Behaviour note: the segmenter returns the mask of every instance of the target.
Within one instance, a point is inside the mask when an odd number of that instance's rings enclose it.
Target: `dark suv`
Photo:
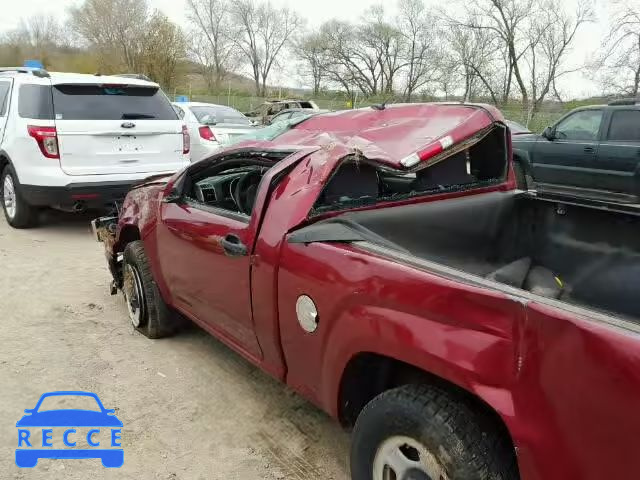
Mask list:
[[[513,136],[514,157],[519,186],[523,188],[535,186],[540,191],[568,193],[601,200],[625,203],[640,203],[640,100],[615,100],[607,105],[592,106],[575,109],[561,118],[555,125],[546,128],[541,135],[527,134]]]

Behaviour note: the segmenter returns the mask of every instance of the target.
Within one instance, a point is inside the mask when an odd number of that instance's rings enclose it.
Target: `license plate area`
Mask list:
[[[123,153],[134,153],[144,151],[143,140],[137,136],[133,135],[122,135],[115,138],[116,146],[116,151]]]

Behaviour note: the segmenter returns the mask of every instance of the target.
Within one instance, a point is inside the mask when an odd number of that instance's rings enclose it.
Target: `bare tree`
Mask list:
[[[145,24],[148,18],[148,8],[146,0],[85,0],[83,4],[69,9],[71,24],[75,31],[91,46],[97,51],[101,58],[101,63],[106,66],[114,68],[112,64],[114,61],[134,72],[140,71],[141,55],[143,44],[142,40],[145,30]]]
[[[378,95],[382,81],[382,57],[376,42],[368,38],[362,30],[362,26],[354,25],[345,21],[331,20],[321,26],[322,43],[326,49],[326,54],[329,61],[325,68],[326,75],[332,82],[344,88],[352,99],[357,91],[367,95]]]
[[[19,34],[23,37],[27,44],[39,51],[45,50],[45,49],[62,45],[64,39],[61,26],[57,19],[51,15],[38,14],[21,20],[18,30]]]
[[[233,31],[230,5],[227,0],[187,0],[188,15],[193,30],[190,41],[191,46],[190,51],[193,56],[200,66],[200,70],[210,90],[217,90],[229,72],[237,67],[239,58],[237,46],[231,38]]]
[[[528,93],[525,75],[521,68],[521,59],[529,47],[526,37],[529,20],[539,14],[537,6],[538,0],[482,0],[470,4],[467,8],[468,18],[474,22],[464,21],[460,22],[461,26],[476,30],[486,30],[499,39],[506,50],[509,63],[509,70],[515,78],[521,94],[524,105],[528,105]],[[510,78],[506,85],[511,86]]]
[[[319,42],[323,46],[327,61],[324,67],[324,73],[326,80],[344,90],[352,101],[354,100],[356,91],[360,90],[362,72],[351,56],[351,52],[354,41],[353,30],[353,26],[348,23],[336,20],[331,20],[326,22],[320,27]]]
[[[445,68],[449,71],[459,73],[463,80],[464,89],[463,100],[469,101],[480,92],[490,96],[492,103],[498,105],[500,96],[495,83],[495,74],[494,65],[497,59],[496,55],[497,43],[493,34],[488,30],[477,28],[471,28],[458,24],[454,24],[449,27],[445,36],[449,52],[449,60]],[[474,20],[469,20],[469,25],[474,25]]]
[[[603,42],[601,50],[593,66],[600,82],[604,88],[614,93],[636,97],[640,90],[640,6],[629,1],[624,2],[615,2],[610,22],[611,27]]]
[[[583,24],[591,20],[593,15],[590,0],[580,0],[573,14],[568,12],[566,6],[549,0],[480,0],[467,7],[466,20],[455,20],[461,27],[476,31],[487,31],[497,40],[496,51],[503,53],[501,63],[492,63],[499,71],[506,72],[501,82],[503,89],[503,103],[510,97],[514,80],[530,120],[555,84],[556,79],[568,72],[563,67],[563,63],[579,29]],[[483,82],[485,87],[489,87],[490,82]]]
[[[251,69],[255,85],[257,95],[266,95],[267,81],[273,67],[277,62],[294,33],[302,25],[303,21],[295,12],[286,8],[277,8],[268,3],[257,3],[253,0],[237,0],[232,7],[234,22],[237,27],[233,36],[233,41],[244,55]]]
[[[183,34],[179,27],[169,20],[167,16],[156,10],[146,24],[146,34],[143,40],[142,70],[153,79],[167,88],[174,87],[176,80],[176,76],[179,63],[186,57],[186,42]]]
[[[389,94],[393,93],[395,80],[398,73],[405,65],[406,56],[404,54],[405,38],[396,27],[386,21],[384,8],[380,5],[375,5],[366,11],[363,18],[363,24],[360,28],[360,43],[374,53],[374,57],[378,61],[380,72],[380,91]]]
[[[590,3],[583,0],[578,3],[574,13],[569,13],[556,5],[552,0],[544,0],[540,14],[533,19],[530,25],[529,36],[529,51],[526,57],[530,77],[529,84],[530,101],[527,113],[527,122],[531,120],[551,90],[555,88],[555,82],[564,75],[576,70],[563,68],[562,61],[569,52],[576,34],[581,25],[592,20],[593,12]]]
[[[314,96],[318,94],[326,77],[326,69],[330,62],[326,46],[323,41],[322,33],[313,31],[301,36],[296,42],[295,47],[295,54],[302,62],[301,76],[312,83]]]
[[[435,80],[441,75],[440,67],[442,66],[442,50],[436,39],[439,33],[434,27],[437,23],[435,18],[427,13],[423,0],[399,0],[399,13],[396,19],[397,30],[404,38],[405,43],[403,52],[406,71],[406,83],[404,95],[406,101],[410,101],[413,93],[422,88],[426,84]]]
[[[16,60],[9,61],[9,63],[20,63],[26,58],[35,58],[40,60],[46,65],[50,62],[52,53],[57,48],[65,46],[65,40],[62,27],[56,18],[50,15],[45,15],[39,14],[21,20],[18,27],[5,33],[1,42]]]

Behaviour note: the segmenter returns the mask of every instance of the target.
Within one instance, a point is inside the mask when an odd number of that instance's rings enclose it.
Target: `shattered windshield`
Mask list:
[[[292,119],[280,121],[268,126],[254,130],[247,134],[240,136],[234,138],[227,143],[227,146],[250,140],[265,140],[270,141],[281,135],[295,126],[305,121],[314,114],[308,114],[303,116],[298,116]]]

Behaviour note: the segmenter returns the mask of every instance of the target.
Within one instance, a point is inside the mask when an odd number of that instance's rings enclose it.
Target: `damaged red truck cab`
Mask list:
[[[427,104],[347,111],[314,116],[262,140],[249,140],[194,165],[168,179],[153,179],[129,192],[118,218],[98,218],[93,225],[104,243],[115,289],[122,289],[133,326],[152,339],[173,333],[186,317],[353,429],[351,475],[354,480],[524,479],[529,480],[635,478],[640,467],[635,441],[640,435],[640,415],[636,413],[640,395],[640,306],[636,294],[640,270],[638,216],[582,204],[571,199],[553,201],[514,189],[510,135],[499,112],[485,105]]]

